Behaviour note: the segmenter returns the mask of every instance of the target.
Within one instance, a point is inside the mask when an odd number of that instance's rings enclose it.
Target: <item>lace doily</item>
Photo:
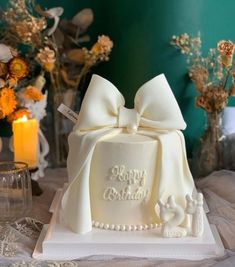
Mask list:
[[[26,218],[20,220],[10,225],[9,225],[2,227],[0,225],[0,257],[10,257],[17,256],[21,251],[25,243],[29,243],[28,242],[29,237],[32,240],[37,240],[43,226],[44,225],[40,222],[31,218],[26,217]]]

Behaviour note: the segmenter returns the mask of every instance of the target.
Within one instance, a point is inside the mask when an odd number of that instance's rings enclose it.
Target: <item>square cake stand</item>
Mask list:
[[[94,228],[92,231],[84,235],[74,233],[63,225],[59,223],[58,214],[61,199],[66,186],[65,184],[64,188],[57,191],[52,203],[50,210],[53,214],[49,225],[45,225],[40,235],[33,254],[33,257],[37,259],[58,260],[70,260],[93,255],[106,255],[161,258],[174,259],[183,259],[198,260],[211,257],[222,256],[224,253],[224,249],[218,233],[214,225],[209,225],[206,215],[204,213],[204,233],[202,237],[166,238],[162,238],[160,234],[160,228],[151,230],[139,231],[115,231],[99,229]],[[204,210],[209,211],[206,205]]]

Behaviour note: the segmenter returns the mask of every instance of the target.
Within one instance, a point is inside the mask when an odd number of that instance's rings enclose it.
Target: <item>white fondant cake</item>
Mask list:
[[[138,91],[135,98],[135,109],[128,109],[124,108],[124,98],[116,88],[107,80],[95,75],[92,79],[83,102],[77,123],[69,137],[68,171],[70,183],[62,199],[60,214],[63,222],[76,233],[86,233],[92,230],[92,226],[112,230],[144,230],[153,228],[161,222],[158,206],[159,199],[165,203],[170,196],[174,197],[174,205],[180,205],[184,211],[186,207],[185,195],[192,195],[194,184],[188,165],[186,156],[184,138],[180,130],[185,128],[186,126],[177,103],[166,80],[164,75],[159,75],[142,86]],[[180,225],[186,227],[187,217],[181,217]],[[174,208],[170,207],[171,218],[179,216],[174,213]]]
[[[164,75],[159,75],[142,86],[138,91],[135,98],[135,108],[131,110],[124,108],[124,99],[118,90],[108,81],[98,76],[93,76],[82,105],[78,120],[69,138],[69,149],[68,164],[69,184],[57,192],[51,208],[53,214],[49,227],[42,232],[32,257],[52,259],[71,259],[93,255],[105,255],[193,259],[201,259],[223,254],[223,249],[216,241],[217,235],[213,235],[203,210],[203,197],[201,193],[191,195],[195,185],[188,167],[185,149],[184,138],[180,130],[186,127],[180,111]]]

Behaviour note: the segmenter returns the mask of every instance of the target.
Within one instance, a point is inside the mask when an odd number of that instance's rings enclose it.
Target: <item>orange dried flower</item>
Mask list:
[[[197,96],[196,99],[196,105],[197,107],[201,107],[204,108],[205,106],[205,100],[203,96]]]
[[[94,55],[98,55],[103,52],[100,51],[102,51],[101,48],[100,44],[99,43],[95,43],[91,49],[91,51]]]
[[[15,120],[16,120],[23,117],[24,116],[26,116],[29,120],[30,116],[30,113],[28,109],[24,108],[21,108],[17,110],[10,114],[7,118],[8,122],[11,123]]]
[[[15,78],[16,79],[22,79],[28,75],[28,70],[29,72],[28,65],[25,60],[19,57],[16,57],[11,60],[10,60],[8,64],[9,72],[10,76]]]
[[[2,115],[1,115],[4,119],[4,117],[9,115],[15,110],[17,103],[14,90],[10,88],[3,88],[0,92],[0,110]]]
[[[113,47],[113,43],[111,39],[108,36],[102,35],[98,37],[98,41],[97,41],[100,45],[102,48],[102,49],[105,53],[109,53]]]
[[[102,54],[105,53],[110,53],[113,47],[113,43],[111,39],[107,36],[103,35],[101,36],[99,36],[97,41],[93,46],[91,50],[91,52],[95,54],[96,55]]]
[[[217,49],[220,55],[221,59],[218,60],[222,63],[222,65],[226,67],[230,67],[232,64],[233,57],[234,51],[234,45],[231,41],[227,41],[221,40],[217,45]]]
[[[217,45],[217,49],[220,54],[224,56],[232,56],[234,52],[234,46],[233,42],[229,41],[222,40],[220,41],[219,41]]]
[[[51,72],[53,69],[55,65],[56,58],[55,51],[51,49],[48,47],[44,47],[44,48],[39,50],[39,52],[36,57],[38,61],[47,72]]]
[[[29,86],[24,90],[23,94],[22,94],[24,98],[33,100],[34,101],[39,101],[43,99],[44,97],[44,96],[41,91],[37,88],[30,85],[31,86]]]

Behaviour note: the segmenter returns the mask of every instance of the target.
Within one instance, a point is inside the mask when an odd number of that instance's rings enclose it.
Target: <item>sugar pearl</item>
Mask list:
[[[116,225],[115,228],[115,230],[119,231],[120,229],[120,225]]]
[[[121,225],[120,229],[121,231],[125,231],[126,228],[125,225]]]
[[[110,230],[114,230],[115,229],[115,225],[113,224],[110,226]]]
[[[146,230],[150,227],[146,224],[143,226],[144,230]]]
[[[138,128],[136,124],[131,123],[127,125],[127,132],[131,134],[135,134],[136,133]]]
[[[134,231],[137,230],[137,226],[135,225],[133,225],[132,228]]]
[[[107,229],[105,230],[109,229],[109,224],[105,224],[104,227],[104,229]]]

